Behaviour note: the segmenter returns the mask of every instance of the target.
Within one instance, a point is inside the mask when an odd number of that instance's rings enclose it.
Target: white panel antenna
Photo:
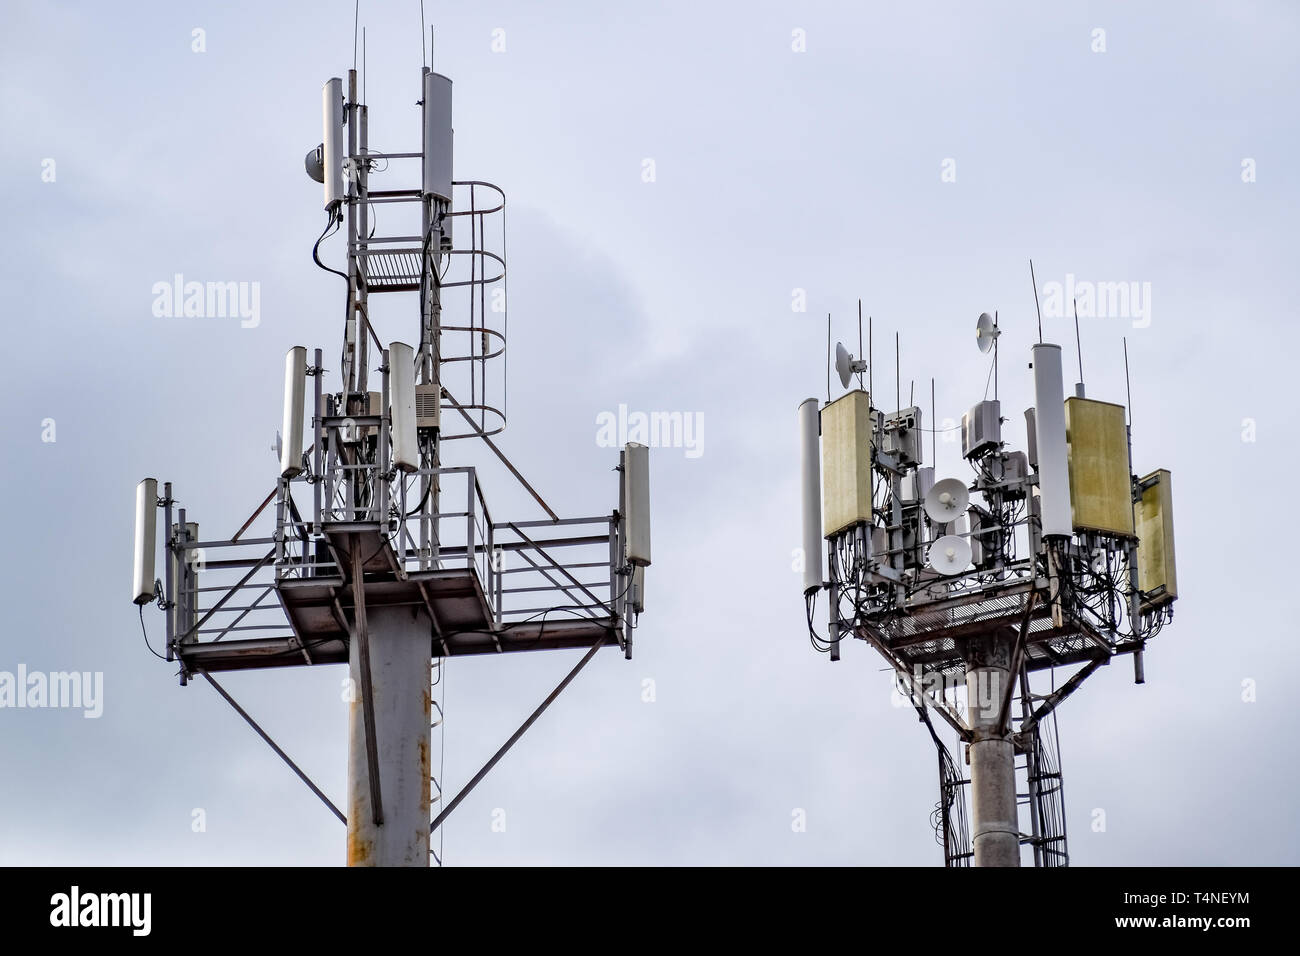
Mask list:
[[[404,472],[413,472],[419,468],[419,456],[415,393],[414,351],[411,346],[400,342],[392,342],[389,347],[389,394],[393,466]]]
[[[629,594],[629,603],[633,611],[638,614],[643,613],[645,609],[644,593],[645,581],[645,566],[634,566]]]
[[[802,514],[802,541],[804,555],[803,590],[806,595],[823,587],[821,483],[819,442],[820,422],[818,399],[808,397],[799,406]]]
[[[277,441],[282,478],[293,478],[302,472],[303,438],[303,416],[305,392],[307,349],[298,345],[290,349],[286,354],[284,399],[282,432],[277,436]]]
[[[1031,347],[1035,397],[1035,424],[1041,515],[1041,533],[1044,537],[1057,536],[1069,537],[1074,532],[1068,469],[1061,347],[1051,344],[1040,343]]]
[[[969,491],[959,478],[947,478],[935,483],[926,494],[923,500],[923,507],[928,517],[934,522],[945,525],[955,520],[966,511],[969,504]]]
[[[343,170],[344,158],[344,143],[343,88],[341,78],[331,78],[323,87],[323,158],[324,208],[328,210],[341,204],[344,198]]]
[[[629,443],[625,447],[623,455],[623,467],[625,522],[626,531],[625,560],[636,568],[651,565],[650,530],[649,470],[649,448],[643,444]]]
[[[452,200],[453,162],[452,127],[452,81],[444,75],[431,72],[424,74],[423,95],[423,162],[422,191],[426,197],[433,197],[450,204]]]
[[[133,603],[142,605],[153,601],[155,594],[155,565],[157,510],[157,479],[147,477],[137,484],[133,576]]]
[[[908,472],[903,475],[900,484],[900,496],[904,502],[911,503],[923,501],[926,495],[935,483],[933,466],[924,466]]]

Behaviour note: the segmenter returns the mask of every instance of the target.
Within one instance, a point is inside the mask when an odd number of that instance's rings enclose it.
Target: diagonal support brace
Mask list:
[[[1022,722],[1019,733],[1023,735],[1032,732],[1044,717],[1051,712],[1071,694],[1094,672],[1100,667],[1109,663],[1109,658],[1098,658],[1091,661],[1075,674],[1064,684],[1054,692],[1046,697],[1044,703],[1032,713],[1029,718]]]
[[[373,822],[378,826],[383,824],[383,818],[378,760],[377,737],[366,612],[363,570],[359,537],[353,536],[351,543],[352,582],[354,605],[354,638],[358,643],[358,654],[361,685],[360,689],[366,742],[368,771]]]
[[[1021,672],[1024,656],[1024,651],[1037,599],[1037,589],[1031,589],[1028,593],[1011,659],[1007,686],[1004,691],[997,727],[1004,733],[1010,730],[1011,703],[1016,681]]]
[[[523,735],[577,675],[604,644],[603,636],[587,652],[569,673],[519,728],[480,770],[437,816],[430,825],[430,833],[434,832],[444,820],[481,781],[508,751]]]
[[[198,671],[232,707],[294,772],[340,821],[346,824],[346,817],[296,764],[231,696],[221,685],[205,671]]]

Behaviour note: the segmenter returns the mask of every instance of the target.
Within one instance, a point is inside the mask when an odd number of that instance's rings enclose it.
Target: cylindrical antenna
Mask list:
[[[1082,385],[1084,381],[1081,348],[1081,340],[1079,328],[1079,322],[1077,310],[1077,298],[1072,299],[1076,332],[1076,344],[1079,372],[1079,381]]]
[[[858,334],[859,340],[858,357],[861,358],[861,354],[863,350],[862,321],[862,307],[861,298],[858,301]],[[858,374],[859,387],[861,388],[862,384],[862,374],[860,371]]]
[[[133,590],[133,602],[141,605],[151,602],[155,595],[155,561],[157,541],[157,480],[152,478],[145,478],[137,484]],[[165,529],[165,533],[170,533],[170,529]]]
[[[390,435],[392,446],[392,463],[397,469],[407,473],[417,470],[420,466],[415,408],[414,350],[410,345],[399,342],[392,342],[387,350],[388,386],[391,422]]]
[[[899,334],[896,330],[896,411],[901,409],[901,385],[900,362]]]
[[[359,0],[355,0],[354,7],[354,49],[353,70],[355,71],[357,67],[358,33],[359,19]]]
[[[361,101],[364,106],[366,100],[366,49],[365,28],[362,28],[362,32],[361,61],[362,65],[361,72]]]
[[[343,170],[344,154],[344,99],[342,79],[336,77],[328,80],[322,87],[323,109],[322,159],[324,168],[323,181],[324,207],[333,217],[341,218],[339,207],[344,199]]]
[[[286,355],[283,418],[283,426],[280,438],[280,456],[281,478],[293,478],[302,472],[303,440],[303,416],[307,360],[307,351],[305,347],[297,346],[288,350]]]
[[[422,70],[427,68],[428,62],[427,50],[425,43],[425,32],[426,28],[425,19],[424,0],[421,0],[420,4],[421,22],[422,61]]]
[[[829,404],[831,400],[831,366],[832,362],[831,357],[831,316],[828,312],[827,319],[827,403]]]
[[[1029,260],[1031,272],[1031,282],[1033,287],[1038,323],[1038,338],[1040,345],[1042,342],[1041,310],[1039,303],[1037,288],[1032,259]]]
[[[909,389],[909,407],[913,407],[915,405],[914,398],[914,380],[910,380]]]

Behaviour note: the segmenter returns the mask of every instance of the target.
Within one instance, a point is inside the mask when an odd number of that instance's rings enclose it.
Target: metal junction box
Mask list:
[[[1068,397],[1065,402],[1066,435],[1070,493],[1074,529],[1131,537],[1134,533],[1132,496],[1124,406],[1078,397]]]
[[[996,400],[986,400],[976,404],[962,417],[962,456],[968,459],[980,456],[984,452],[997,449],[1001,442],[1000,424],[1001,426],[1000,402]]]
[[[920,465],[922,461],[922,421],[921,410],[917,405],[898,411],[887,417],[884,423],[882,450],[885,454],[896,456],[903,465]]]
[[[416,414],[417,429],[438,429],[440,424],[441,384],[417,384],[415,390]]]
[[[1135,505],[1139,541],[1138,552],[1138,587],[1144,593],[1143,610],[1159,607],[1176,599],[1177,590],[1172,509],[1171,472],[1162,469],[1145,476],[1139,483],[1142,489]]]
[[[870,522],[872,517],[871,450],[872,421],[869,394],[861,389],[851,391],[823,408],[821,412],[823,475],[823,535],[829,537],[859,522]]]

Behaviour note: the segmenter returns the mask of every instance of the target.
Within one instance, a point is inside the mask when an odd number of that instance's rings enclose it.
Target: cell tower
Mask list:
[[[311,253],[316,264],[346,281],[343,340],[337,378],[330,376],[321,349],[292,348],[285,358],[285,395],[276,487],[229,539],[203,539],[169,484],[146,478],[138,485],[133,600],[141,607],[156,600],[166,619],[165,659],[179,663],[181,685],[201,676],[216,688],[346,825],[348,865],[430,865],[431,834],[602,646],[620,646],[629,660],[650,558],[648,448],[630,443],[620,453],[618,507],[603,516],[559,518],[491,440],[506,425],[506,403],[495,398],[493,381],[504,391],[505,323],[504,192],[488,182],[453,179],[452,80],[421,65],[422,140],[418,152],[379,152],[370,148],[356,69],[323,85],[323,143],[306,154],[307,173],[323,185],[326,226]],[[569,675],[456,797],[448,801],[431,769],[431,731],[444,717],[433,697],[447,657],[565,648],[588,649]],[[337,808],[212,677],[217,672],[346,663],[351,680],[346,814]],[[546,512],[546,520],[496,520],[489,511],[475,466],[448,464],[445,446],[459,439],[482,441]],[[406,305],[396,311],[415,344],[380,339],[372,306],[377,295]],[[342,226],[346,236],[346,272],[321,262],[321,245]],[[164,514],[165,576],[155,579],[158,509]],[[308,379],[311,383],[309,445],[303,429]]]
[[[1143,650],[1172,616],[1176,587],[1170,472],[1158,469],[1138,478],[1132,467],[1131,425],[1125,406],[1085,398],[1082,381],[1069,399],[1064,396],[1061,347],[1040,341],[1030,348],[1035,404],[1025,411],[1028,451],[1011,451],[1001,437],[1004,420],[996,391],[998,323],[986,312],[976,324],[979,351],[992,354],[993,399],[977,402],[961,417],[961,449],[975,476],[936,480],[934,465],[922,465],[926,431],[936,458],[935,429],[925,430],[920,406],[880,412],[861,379],[871,365],[838,345],[835,366],[846,393],[823,404],[811,397],[800,404],[803,516],[804,592],[813,646],[838,661],[845,637],[870,643],[894,670],[897,689],[915,708],[938,750],[940,798],[932,818],[947,866],[1020,866],[1022,846],[1030,846],[1035,866],[1069,865],[1055,711],[1088,677],[1120,655],[1133,655],[1136,683],[1143,683]],[[968,779],[934,728],[932,712],[950,726],[964,746]],[[818,636],[814,603],[822,591],[829,603],[827,638]],[[830,578],[823,577],[823,548]]]

